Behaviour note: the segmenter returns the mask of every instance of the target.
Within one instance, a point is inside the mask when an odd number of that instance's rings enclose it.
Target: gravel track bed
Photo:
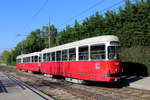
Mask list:
[[[102,83],[98,84],[93,83],[83,84],[76,84],[72,83],[62,80],[53,79],[46,77],[41,74],[34,74],[21,71],[17,70],[14,68],[0,66],[0,71],[3,71],[8,73],[14,76],[18,79],[35,88],[50,96],[56,100],[150,100],[150,91],[136,89],[127,87],[128,86],[119,86],[119,84]]]

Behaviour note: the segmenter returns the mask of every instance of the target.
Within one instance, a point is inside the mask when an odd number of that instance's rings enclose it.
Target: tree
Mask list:
[[[57,30],[54,25],[49,26],[51,27],[47,26],[43,26],[42,31],[42,37],[40,38],[43,38],[45,47],[48,48],[49,46],[49,36],[50,38],[50,46],[52,47],[57,45],[56,40],[57,42],[56,38],[57,34]],[[50,32],[50,37],[49,34],[49,30]]]
[[[10,64],[11,59],[10,56],[10,52],[6,50],[5,49],[2,53],[3,63],[8,64]]]

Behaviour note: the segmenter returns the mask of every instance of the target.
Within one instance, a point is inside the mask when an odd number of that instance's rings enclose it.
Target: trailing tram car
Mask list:
[[[34,52],[34,53],[19,55],[21,56],[17,56],[16,61],[16,68],[19,69],[29,71],[35,72],[39,72],[40,71],[39,66],[40,63],[38,62],[40,61],[39,56],[40,52]]]
[[[103,35],[105,36],[100,36],[89,38],[74,42],[54,47],[50,48],[47,48],[41,51],[37,56],[38,60],[36,65],[32,64],[31,59],[32,61],[32,52],[31,54],[23,55],[23,59],[27,58],[25,57],[30,57],[30,63],[25,64],[26,67],[22,67],[23,69],[33,71],[39,71],[46,74],[55,75],[66,77],[67,80],[74,80],[79,81],[86,80],[93,81],[114,82],[118,81],[122,78],[123,69],[120,64],[120,43],[118,37],[111,35]],[[19,66],[23,64],[19,63],[21,61],[20,56],[17,57],[18,61],[17,64],[17,68],[21,68]]]

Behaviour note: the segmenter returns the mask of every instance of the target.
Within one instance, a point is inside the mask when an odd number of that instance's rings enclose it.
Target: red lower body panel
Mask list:
[[[45,73],[54,75],[58,75],[66,77],[74,78],[84,80],[101,81],[103,81],[108,82],[113,81],[117,79],[120,79],[120,76],[111,77],[108,75],[112,74],[121,73],[122,71],[122,67],[120,65],[119,61],[77,61],[79,62],[75,61],[71,61],[69,62],[45,62],[41,63],[40,69],[42,73]]]
[[[17,69],[27,70],[28,71],[38,72],[39,70],[39,63],[17,63],[16,66]]]

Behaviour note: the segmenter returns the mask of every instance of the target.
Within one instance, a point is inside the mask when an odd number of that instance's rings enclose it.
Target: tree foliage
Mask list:
[[[106,15],[100,15],[98,11],[93,15],[87,18],[81,23],[80,23],[76,20],[73,27],[69,26],[68,24],[65,29],[59,32],[57,32],[57,28],[53,25],[49,26],[43,26],[41,30],[39,29],[32,31],[26,39],[19,43],[18,44],[15,48],[13,52],[13,59],[15,62],[15,57],[18,55],[25,53],[29,53],[42,50],[42,49],[50,47],[49,46],[49,41],[48,43],[49,33],[49,28],[51,32],[50,37],[51,42],[51,47],[71,42],[79,40],[90,37],[98,36],[103,35],[115,35],[119,37],[121,42],[122,47],[126,47],[128,48],[138,46],[143,46],[150,47],[150,1],[148,0],[137,0],[137,2],[133,4],[130,0],[125,0],[126,6],[123,8],[119,8],[119,10],[117,13],[112,11],[108,11],[104,14]],[[8,55],[10,55],[9,52],[4,51],[6,58],[4,57],[6,59],[10,59]]]
[[[10,64],[10,59],[11,61],[10,56],[10,52],[6,50],[5,49],[2,53],[3,63],[8,64]]]

